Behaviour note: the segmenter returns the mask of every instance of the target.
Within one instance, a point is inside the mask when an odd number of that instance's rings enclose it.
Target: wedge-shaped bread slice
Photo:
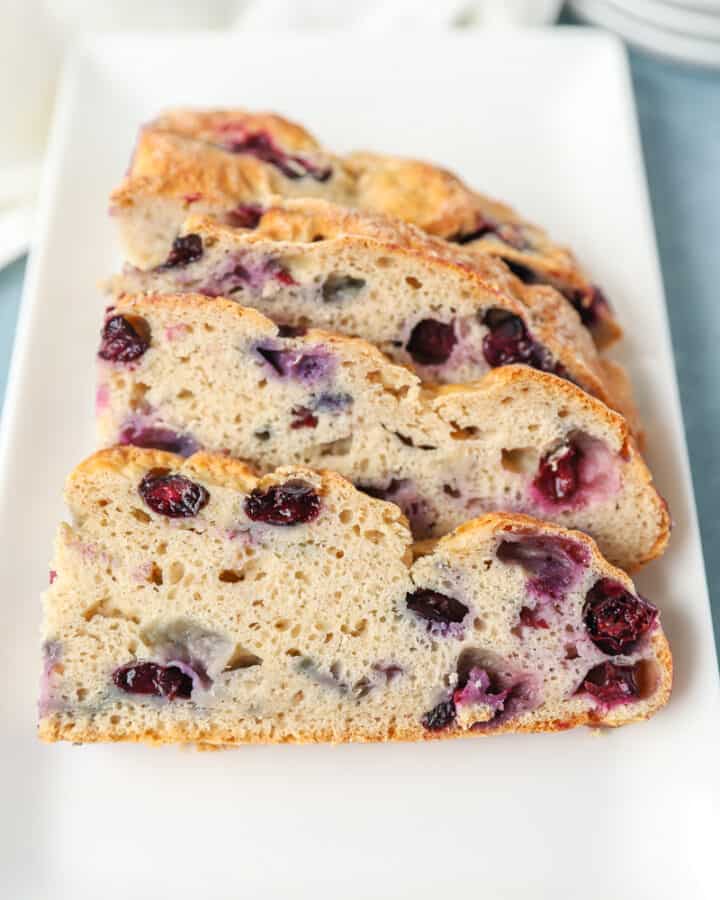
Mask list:
[[[567,377],[612,406],[613,399],[603,379],[605,374],[591,338],[567,303],[550,287],[526,287],[491,257],[470,257],[461,250],[399,221],[356,212],[319,200],[297,200],[269,208],[253,230],[238,229],[207,218],[190,218],[183,226],[170,261],[151,271],[128,268],[111,282],[114,293],[194,291],[212,296],[226,296],[258,309],[276,321],[295,326],[312,326],[367,339],[396,361],[413,367],[423,380],[441,383],[461,383],[480,379],[490,368],[509,363],[522,363]]]
[[[411,371],[391,363],[374,347],[363,341],[315,331],[286,338],[271,320],[226,299],[189,294],[122,297],[108,313],[101,341],[98,410],[101,439],[105,445],[130,443],[189,453],[198,448],[229,453],[266,469],[293,462],[334,469],[369,491],[399,504],[410,518],[416,537],[440,536],[478,513],[503,509],[531,513],[592,534],[609,559],[630,570],[661,553],[668,537],[668,515],[622,417],[566,380],[519,365],[491,370],[480,382],[462,386],[424,387]]]
[[[527,283],[549,284],[557,288],[577,310],[600,344],[616,339],[621,332],[602,293],[592,284],[569,250],[554,243],[543,230],[522,219],[511,208],[476,193],[451,173],[425,162],[362,152],[341,158],[326,151],[301,127],[276,115],[238,110],[174,110],[142,128],[127,176],[111,196],[111,210],[116,218],[127,259],[142,269],[163,264],[188,212],[211,214],[235,224],[252,225],[261,209],[281,197],[318,197],[344,205],[391,215],[413,223],[429,233],[465,246],[472,252],[501,258]]]
[[[605,562],[589,538],[523,517],[496,515],[478,519],[442,541],[413,564],[410,533],[398,508],[364,495],[337,474],[287,466],[259,480],[241,462],[201,453],[186,460],[164,452],[119,448],[100,453],[80,465],[69,478],[66,495],[74,524],[60,526],[45,605],[43,682],[40,707],[40,736],[46,740],[188,742],[221,745],[265,741],[325,741],[415,739],[513,731],[554,731],[585,723],[619,725],[649,716],[668,700],[672,659],[654,606],[638,597],[628,577]]]

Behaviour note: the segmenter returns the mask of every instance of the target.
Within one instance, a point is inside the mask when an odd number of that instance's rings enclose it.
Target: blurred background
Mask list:
[[[354,0],[353,4],[331,0],[135,0],[2,0],[3,23],[0,32],[0,117],[4,127],[0,147],[0,416],[24,278],[26,254],[32,243],[34,211],[53,102],[63,58],[82,34],[91,31],[237,31],[349,30],[411,37],[414,30],[443,28],[488,29],[589,26],[612,30],[627,43],[664,277],[711,594],[714,604],[716,636],[720,637],[720,527],[720,476],[715,458],[720,436],[720,303],[717,298],[720,282],[720,0],[473,0]],[[479,186],[491,193],[492,185]]]

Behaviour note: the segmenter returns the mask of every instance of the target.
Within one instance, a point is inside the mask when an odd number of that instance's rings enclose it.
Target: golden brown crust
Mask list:
[[[199,451],[187,458],[165,451],[125,445],[99,450],[81,462],[71,473],[66,482],[66,493],[70,493],[75,486],[80,486],[85,478],[104,471],[125,474],[135,477],[139,472],[155,468],[192,473],[205,482],[245,493],[281,479],[289,472],[304,474],[315,482],[319,479],[321,492],[338,492],[355,495],[357,492],[350,482],[332,470],[294,466],[263,474],[258,473],[249,465],[243,461],[230,456]],[[385,504],[395,514],[390,517],[393,521],[407,522],[397,506]],[[365,501],[372,503],[381,502],[361,494]]]
[[[150,129],[167,132],[205,141],[212,140],[219,130],[231,130],[265,131],[269,133],[286,148],[299,151],[309,151],[321,149],[315,138],[297,123],[271,112],[253,111],[238,108],[234,109],[205,109],[177,108],[163,113],[148,125]]]

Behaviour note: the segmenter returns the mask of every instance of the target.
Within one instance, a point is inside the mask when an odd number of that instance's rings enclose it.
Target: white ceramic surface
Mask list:
[[[7,400],[0,454],[0,642],[0,748],[0,894],[14,900],[170,900],[435,898],[456,897],[603,900],[610,898],[717,898],[716,858],[720,695],[703,566],[654,237],[626,61],[613,38],[566,29],[543,33],[414,37],[413,42],[374,42],[346,37],[111,38],[89,43],[65,74],[44,181],[37,245],[30,264]],[[584,730],[545,736],[509,736],[418,745],[257,747],[218,753],[122,746],[42,746],[34,738],[39,656],[39,594],[46,584],[52,534],[63,513],[61,486],[66,472],[92,448],[93,360],[104,303],[94,285],[117,264],[112,225],[105,215],[108,192],[126,166],[136,127],[160,108],[174,104],[235,104],[279,110],[304,122],[333,148],[366,147],[436,158],[545,223],[558,238],[572,243],[614,302],[629,334],[621,353],[632,371],[647,429],[650,462],[677,521],[670,551],[637,579],[641,591],[659,603],[676,658],[676,688],[669,707],[650,722],[599,735]]]

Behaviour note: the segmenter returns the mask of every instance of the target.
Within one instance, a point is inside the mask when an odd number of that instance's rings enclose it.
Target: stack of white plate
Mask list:
[[[581,19],[614,31],[639,48],[684,62],[720,68],[720,0],[572,0],[568,6]]]

